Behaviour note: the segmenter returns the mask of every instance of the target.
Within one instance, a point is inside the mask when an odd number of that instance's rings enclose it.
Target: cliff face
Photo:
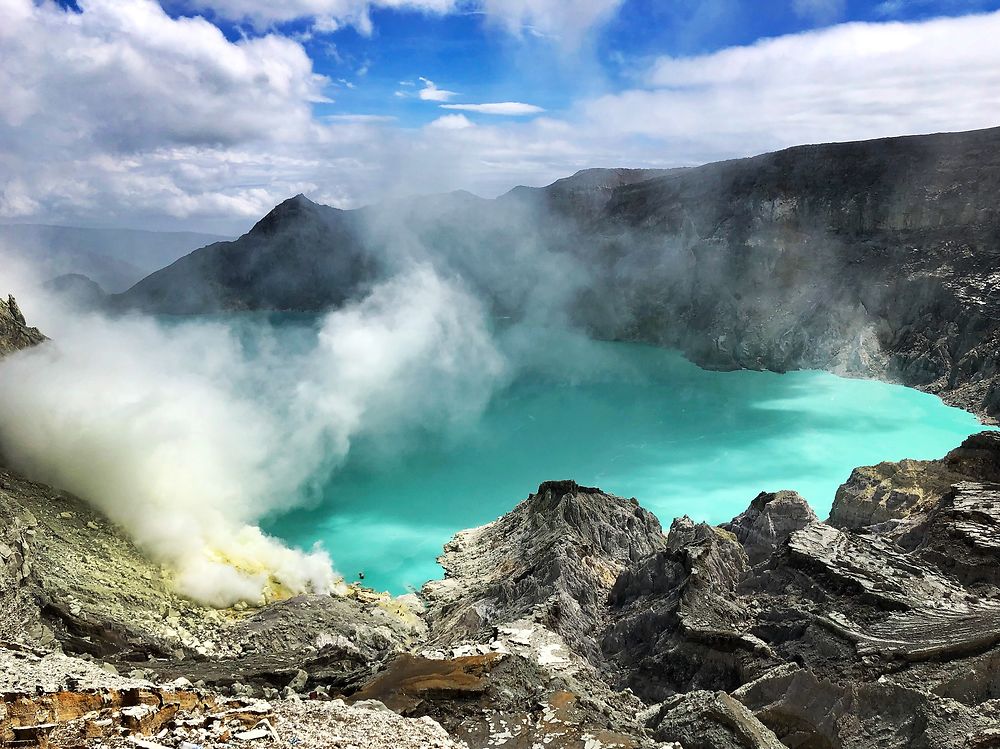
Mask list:
[[[28,327],[24,318],[13,296],[9,296],[7,300],[0,299],[0,357],[21,349],[28,348],[44,341],[45,337],[35,328]]]
[[[995,198],[1000,188],[1000,129],[975,132],[796,148],[751,159],[710,165],[619,188],[602,213],[589,221],[590,231],[603,239],[589,248],[588,262],[605,265],[588,297],[592,325],[602,334],[678,346],[699,363],[710,367],[787,369],[806,367],[894,379],[930,390],[982,413],[997,410],[995,346],[998,338],[995,267],[1000,249],[1000,215]]]

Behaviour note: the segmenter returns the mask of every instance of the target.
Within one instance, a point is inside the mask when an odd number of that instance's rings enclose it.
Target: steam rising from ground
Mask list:
[[[346,457],[353,439],[367,431],[399,437],[415,428],[459,426],[478,415],[505,374],[505,361],[494,344],[481,304],[457,282],[418,264],[376,287],[365,300],[324,316],[317,333],[292,352],[266,324],[254,324],[248,337],[224,322],[164,321],[137,317],[117,319],[73,312],[10,280],[32,324],[36,324],[54,340],[0,363],[0,449],[11,464],[33,477],[82,496],[124,527],[143,549],[175,571],[179,590],[200,601],[222,606],[242,600],[257,602],[275,595],[335,589],[338,578],[325,551],[299,552],[263,535],[255,523],[266,514],[286,508],[295,496],[304,496]]]

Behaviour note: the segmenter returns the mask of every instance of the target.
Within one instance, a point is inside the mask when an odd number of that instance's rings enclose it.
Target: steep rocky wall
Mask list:
[[[995,386],[1000,313],[996,299],[1000,225],[996,196],[1000,190],[1000,130],[795,148],[751,159],[715,164],[618,188],[602,213],[590,219],[584,232],[600,240],[578,245],[585,262],[601,268],[579,308],[598,334],[680,347],[696,362],[709,367],[783,370],[809,368],[895,380],[933,392],[980,414],[994,414],[1000,403]]]
[[[237,242],[211,244],[147,278],[110,304],[167,313],[193,313],[232,309],[320,310],[357,298],[414,250],[470,285],[499,315],[516,319],[549,306],[599,337],[634,340],[679,348],[703,367],[785,370],[807,368],[893,380],[930,391],[984,416],[1000,412],[997,354],[1000,342],[997,265],[1000,253],[1000,128],[980,131],[799,147],[752,158],[662,172],[588,171],[541,189],[520,188],[494,201],[462,193],[420,198],[354,211],[337,211],[297,196],[279,205]],[[537,279],[547,282],[540,299]]]

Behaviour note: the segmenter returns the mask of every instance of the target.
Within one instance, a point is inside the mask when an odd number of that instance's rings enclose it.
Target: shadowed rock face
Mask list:
[[[0,299],[0,356],[33,346],[44,341],[45,337],[35,328],[28,327],[24,317],[13,296],[9,296],[7,300]]]
[[[375,264],[362,248],[354,218],[346,212],[315,204],[300,195],[283,202],[257,223],[247,234],[232,242],[218,242],[200,249],[142,280],[128,291],[110,299],[113,308],[172,314],[191,314],[233,310],[320,310],[338,306],[362,292],[374,276]]]

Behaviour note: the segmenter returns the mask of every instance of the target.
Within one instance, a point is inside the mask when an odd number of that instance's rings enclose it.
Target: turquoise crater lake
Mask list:
[[[326,482],[320,504],[269,519],[264,530],[304,549],[321,541],[348,582],[364,571],[366,585],[400,594],[442,574],[435,560],[445,542],[458,530],[487,523],[513,508],[544,480],[566,478],[638,500],[667,526],[677,515],[718,524],[743,511],[758,492],[797,489],[823,518],[828,514],[836,490],[856,466],[904,458],[938,458],[982,427],[975,417],[932,396],[900,386],[809,371],[780,374],[748,371],[716,372],[702,370],[674,352],[632,344],[576,342],[564,347],[540,347],[550,355],[532,358],[547,363],[523,368],[514,380],[495,395],[485,413],[457,438],[422,440],[391,456],[373,440],[358,440],[344,465]]]

